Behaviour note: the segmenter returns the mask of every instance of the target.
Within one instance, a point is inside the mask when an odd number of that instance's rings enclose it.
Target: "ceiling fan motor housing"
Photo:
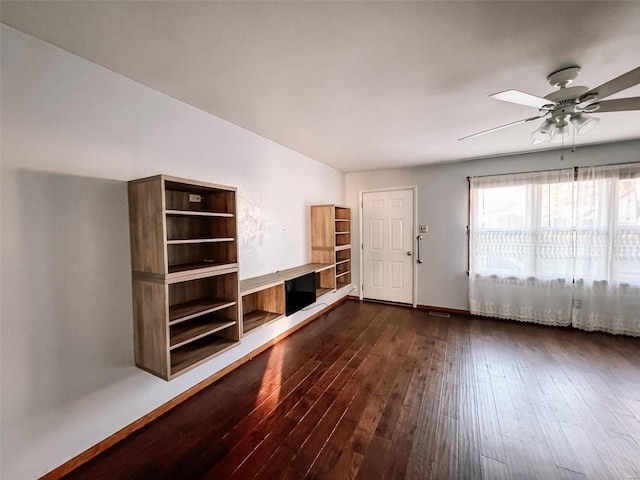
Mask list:
[[[552,119],[557,120],[579,112],[582,110],[578,106],[580,96],[589,91],[588,87],[580,86],[574,86],[572,87],[562,88],[545,96],[544,98],[550,100],[554,104],[546,105],[540,110],[541,115],[551,114]]]

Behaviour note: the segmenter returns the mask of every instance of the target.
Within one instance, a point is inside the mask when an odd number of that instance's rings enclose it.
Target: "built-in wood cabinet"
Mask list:
[[[134,315],[134,336],[136,365],[166,380],[185,372],[238,343],[240,339],[238,262],[236,208],[236,188],[161,175],[129,182],[129,199]]]
[[[242,314],[243,330],[243,336],[248,333],[271,322],[283,317],[285,314],[285,299],[284,282],[278,279],[271,279],[264,276],[241,281]]]
[[[325,276],[322,283],[326,288],[338,289],[351,284],[351,217],[350,208],[336,205],[313,205],[311,209],[311,240],[312,262],[315,262],[334,265],[334,278],[330,279]]]
[[[299,300],[298,292],[309,292],[308,282],[303,288],[290,286],[304,276],[315,275],[315,299],[351,283],[351,229],[349,208],[332,205],[311,206],[312,246],[312,263],[239,282],[236,204],[236,188],[163,175],[128,182],[133,295],[135,361],[137,366],[166,380],[174,378],[239,344],[242,336],[283,317],[290,308],[289,304]],[[310,295],[313,300],[313,281],[311,276]]]
[[[314,272],[316,277],[316,299],[325,294],[336,290],[332,285],[335,281],[335,269],[333,264],[312,263],[240,281],[240,290],[242,301],[242,312],[243,336],[256,329],[264,326],[285,316],[285,282],[292,279]]]

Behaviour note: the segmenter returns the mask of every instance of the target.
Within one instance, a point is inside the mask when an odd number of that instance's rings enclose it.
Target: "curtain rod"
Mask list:
[[[600,165],[584,166],[580,167],[578,166],[562,168],[542,170],[537,171],[515,172],[503,173],[487,175],[469,176],[466,177],[469,182],[471,178],[481,178],[499,176],[514,175],[534,173],[541,173],[559,171],[563,170],[567,170],[573,168],[575,173],[580,168],[599,167],[616,166],[631,165],[636,164],[640,165],[640,161],[634,161],[630,162],[626,162],[610,164]]]

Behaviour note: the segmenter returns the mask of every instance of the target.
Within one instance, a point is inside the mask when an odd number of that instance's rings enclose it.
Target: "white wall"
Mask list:
[[[162,173],[237,186],[238,192],[241,279],[305,263],[310,259],[308,206],[315,203],[344,203],[344,174],[338,171],[6,26],[2,26],[1,53],[1,144],[2,166],[1,191],[1,305],[2,479],[36,478],[139,418],[314,312],[299,312],[245,338],[241,346],[168,383],[134,367],[131,284],[126,180]],[[347,292],[332,295],[331,302]]]
[[[352,207],[352,220],[356,226],[359,218],[359,192],[363,190],[390,187],[418,186],[417,223],[429,225],[429,233],[424,234],[422,243],[424,264],[417,265],[417,304],[468,310],[467,243],[466,226],[468,222],[468,185],[467,176],[473,176],[564,168],[569,167],[640,161],[640,140],[577,148],[574,153],[566,152],[564,161],[560,161],[560,151],[550,151],[463,162],[449,163],[413,168],[385,170],[346,174],[347,205]],[[352,278],[354,285],[360,285],[358,247],[360,243],[360,236],[357,230],[352,236],[354,254]]]

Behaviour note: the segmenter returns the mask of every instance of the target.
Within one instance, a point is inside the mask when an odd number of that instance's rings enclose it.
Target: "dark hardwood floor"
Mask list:
[[[300,478],[421,479],[640,479],[640,339],[484,319],[461,317],[441,318],[408,308],[350,301],[318,319],[244,365],[67,476],[86,479],[296,479]]]

